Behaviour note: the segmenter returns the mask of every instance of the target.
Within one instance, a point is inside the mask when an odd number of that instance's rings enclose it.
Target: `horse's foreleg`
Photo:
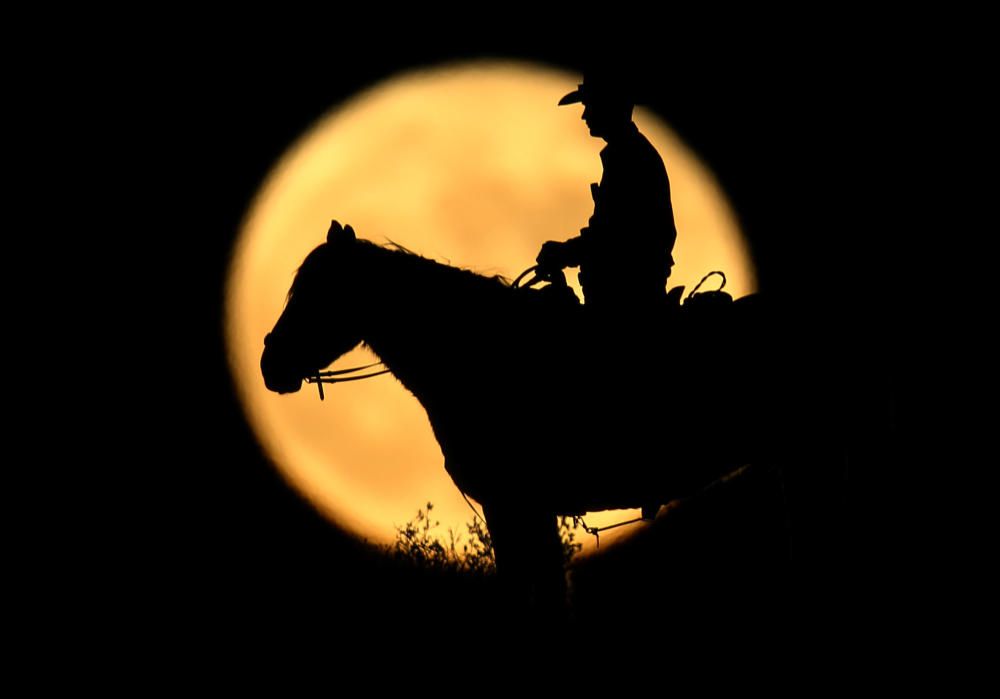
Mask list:
[[[507,506],[484,506],[484,511],[493,543],[498,575],[513,604],[525,611],[530,611],[541,618],[559,619],[565,615],[566,599],[566,585],[561,542],[555,514],[520,508],[515,504]]]

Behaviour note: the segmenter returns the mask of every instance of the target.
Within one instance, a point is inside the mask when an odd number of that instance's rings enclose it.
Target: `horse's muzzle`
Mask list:
[[[295,372],[286,371],[275,358],[274,352],[265,346],[261,359],[261,370],[266,387],[271,391],[281,394],[293,393],[299,391],[302,385],[302,377]]]

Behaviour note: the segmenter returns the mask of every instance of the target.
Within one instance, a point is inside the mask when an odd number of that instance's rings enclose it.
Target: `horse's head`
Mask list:
[[[327,236],[327,242],[319,246],[308,255],[299,269],[291,287],[285,308],[271,332],[264,338],[264,349],[261,359],[261,369],[267,389],[280,393],[291,393],[300,389],[303,379],[316,374],[362,341],[357,305],[349,301],[355,288],[356,264],[353,253],[358,245],[353,229],[333,221]]]

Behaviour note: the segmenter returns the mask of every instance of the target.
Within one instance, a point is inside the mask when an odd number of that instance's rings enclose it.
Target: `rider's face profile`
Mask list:
[[[592,136],[597,137],[601,137],[601,126],[600,111],[593,106],[585,103],[583,113],[581,118],[587,125]]]
[[[628,113],[624,109],[599,101],[595,103],[584,103],[584,110],[581,117],[588,127],[592,137],[604,138],[615,129],[616,122],[629,121]]]

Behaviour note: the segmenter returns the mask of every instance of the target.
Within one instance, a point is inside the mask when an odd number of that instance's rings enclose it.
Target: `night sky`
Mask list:
[[[415,40],[389,51],[384,41],[343,43],[332,36],[327,46],[262,46],[248,39],[215,51],[209,37],[163,49],[142,74],[142,90],[116,89],[129,109],[104,127],[135,147],[126,158],[149,175],[133,179],[124,165],[117,196],[123,208],[148,222],[133,250],[156,265],[123,269],[144,283],[145,323],[119,313],[112,322],[140,351],[112,359],[126,376],[155,368],[156,381],[129,383],[145,402],[111,419],[125,446],[108,486],[108,565],[116,571],[111,592],[144,619],[176,620],[223,634],[286,624],[335,629],[432,622],[448,630],[473,619],[496,622],[502,613],[490,605],[494,591],[393,567],[333,528],[284,483],[257,446],[236,400],[223,342],[222,303],[230,247],[256,189],[280,154],[321,114],[359,89],[409,67],[483,56],[535,60],[578,72],[594,53],[572,38]],[[789,610],[826,624],[854,604],[852,499],[874,472],[885,473],[893,447],[894,374],[890,347],[892,323],[859,283],[877,276],[893,246],[874,204],[879,177],[875,161],[886,126],[877,107],[883,90],[857,52],[839,51],[813,36],[797,41],[701,44],[696,49],[650,45],[615,58],[637,68],[642,98],[710,165],[728,194],[750,241],[762,291],[779,300],[801,333],[801,348],[816,371],[837,378],[824,410],[839,417],[838,444],[815,445],[818,452],[851,456],[819,459],[815,468],[803,468],[784,485],[793,512],[792,560],[775,530],[786,516],[771,484],[749,485],[751,497],[728,496],[682,513],[675,528],[625,548],[588,573],[583,624],[618,624],[638,628],[681,619],[696,626],[709,608],[718,620],[785,616]]]

